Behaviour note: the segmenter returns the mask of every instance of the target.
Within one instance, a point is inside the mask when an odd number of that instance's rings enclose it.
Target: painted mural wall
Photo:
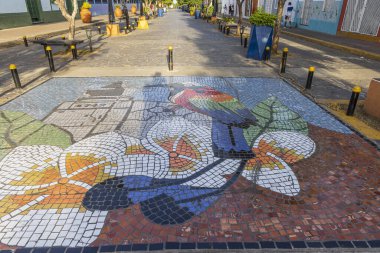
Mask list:
[[[340,16],[343,0],[299,0],[297,4],[296,13],[296,22],[298,27],[301,28],[316,31],[335,35],[336,34]]]

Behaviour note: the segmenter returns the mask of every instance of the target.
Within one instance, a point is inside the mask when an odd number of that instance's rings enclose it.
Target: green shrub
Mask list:
[[[274,27],[276,19],[277,19],[276,15],[270,14],[264,12],[263,9],[258,9],[254,14],[249,17],[249,22],[254,25],[261,26],[269,26]]]
[[[234,23],[235,19],[234,21],[234,18],[229,17],[225,17],[221,20],[224,20],[222,21],[228,24],[233,23]]]
[[[190,12],[195,12],[196,7],[195,6],[191,6],[189,9]]]

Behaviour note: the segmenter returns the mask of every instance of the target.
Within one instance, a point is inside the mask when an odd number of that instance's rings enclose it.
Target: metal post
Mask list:
[[[135,27],[135,23],[133,21],[132,25],[132,29],[135,30],[136,28]]]
[[[10,70],[13,78],[14,84],[15,82],[15,87],[19,89],[20,87],[21,89],[21,84],[18,73],[17,68],[15,64],[10,64],[9,67]]]
[[[284,48],[283,51],[282,59],[281,64],[281,71],[279,72],[284,73],[285,73],[286,69],[286,65],[288,52],[288,48]]]
[[[314,67],[309,67],[309,69],[306,85],[306,89],[311,89],[312,82],[315,69]]]
[[[248,40],[248,39],[246,36],[244,39],[244,48],[247,48]]]
[[[355,86],[352,90],[352,92],[350,100],[346,114],[348,116],[353,116],[354,114],[355,109],[358,101],[359,96],[361,92],[361,87],[357,86]]]
[[[48,53],[46,49],[47,47],[47,45],[43,45],[46,58],[47,56],[48,58]]]
[[[125,30],[125,34],[128,34],[128,30],[126,25],[124,28]]]
[[[132,32],[132,29],[130,24],[128,27],[129,32]]]
[[[169,46],[168,50],[169,66],[169,71],[172,71],[173,69],[173,47],[171,46]]]
[[[227,27],[226,35],[228,36],[230,32],[230,27]]]
[[[50,70],[51,72],[55,72],[56,71],[55,69],[53,57],[52,50],[53,49],[49,46],[47,46],[46,49],[48,53],[48,58]]]
[[[77,50],[75,45],[71,45],[70,47],[72,52],[73,59],[77,60],[78,56],[77,55]]]
[[[89,42],[90,52],[93,52],[92,41],[92,37],[89,37]]]
[[[62,38],[60,39],[65,40],[66,39],[64,35],[60,37]]]
[[[23,36],[23,40],[25,47],[28,47],[28,43],[27,38],[26,36]]]
[[[101,33],[101,26],[97,26],[99,36]]]

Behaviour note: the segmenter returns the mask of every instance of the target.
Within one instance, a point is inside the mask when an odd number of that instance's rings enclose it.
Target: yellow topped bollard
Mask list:
[[[23,40],[25,47],[28,47],[28,43],[27,38],[26,36],[23,36]]]
[[[73,59],[77,60],[78,56],[77,53],[77,49],[75,45],[71,45],[70,47],[72,52]]]
[[[352,92],[350,100],[346,114],[348,116],[353,116],[357,103],[359,96],[362,90],[360,86],[356,86],[352,88]]]
[[[283,52],[281,64],[281,68],[280,73],[285,73],[286,69],[286,65],[288,52],[288,48],[285,47],[283,50]]]
[[[53,49],[49,46],[47,46],[46,49],[47,51],[51,51]]]
[[[46,50],[48,58],[49,65],[50,69],[51,72],[55,72],[56,71],[55,69],[53,56],[52,52],[52,48],[50,46],[46,46]]]
[[[173,59],[173,48],[174,47],[170,46],[168,48],[168,57],[169,71],[172,71],[173,69],[173,64],[174,66]]]
[[[311,72],[315,72],[315,67],[311,67],[313,66],[309,67],[309,71]]]
[[[9,67],[10,70],[12,75],[13,80],[15,84],[16,89],[17,88],[21,88],[21,84],[18,73],[17,68],[15,64],[10,64]]]
[[[283,50],[283,52],[288,52],[289,51],[287,47],[286,46]]]
[[[313,66],[309,67],[309,70],[307,79],[306,86],[305,88],[307,89],[311,89],[312,82],[314,73],[315,71],[315,67],[311,67]]]

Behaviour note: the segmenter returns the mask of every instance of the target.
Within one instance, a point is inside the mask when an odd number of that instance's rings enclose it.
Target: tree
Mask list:
[[[279,35],[281,22],[283,13],[283,9],[285,4],[285,0],[278,0],[277,14],[277,18],[274,29],[273,42],[272,51],[276,54],[278,53],[279,39]]]
[[[64,18],[68,21],[69,25],[69,34],[68,38],[69,40],[73,40],[75,36],[75,18],[78,12],[78,4],[77,0],[70,0],[72,4],[73,8],[73,11],[70,16],[67,10],[65,0],[54,0],[54,2],[59,8]]]
[[[238,35],[240,35],[240,31],[242,23],[242,8],[244,1],[245,0],[236,0],[236,1],[238,8],[238,21],[236,33]]]

